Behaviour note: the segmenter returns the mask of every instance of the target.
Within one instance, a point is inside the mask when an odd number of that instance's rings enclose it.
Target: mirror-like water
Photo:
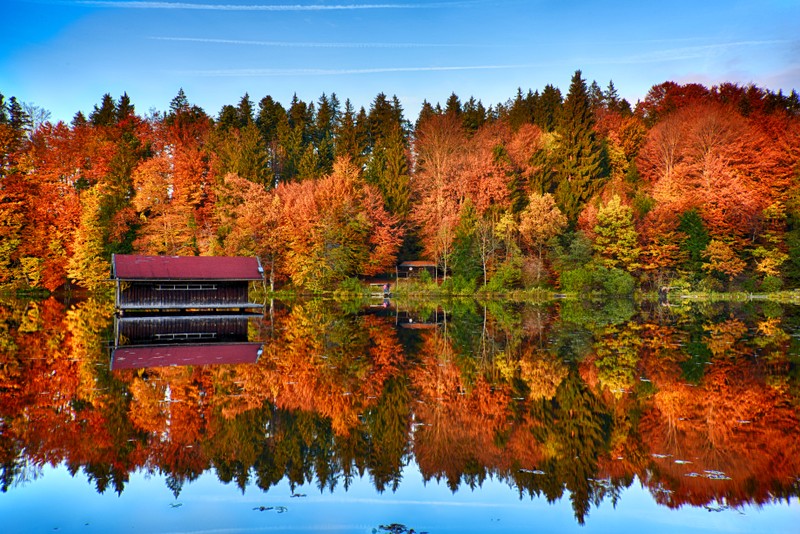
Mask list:
[[[68,307],[53,299],[40,302],[5,300],[0,307],[0,529],[4,532],[250,532],[288,531],[379,532],[559,532],[567,530],[676,532],[794,532],[800,515],[800,312],[797,308],[765,302],[734,305],[690,303],[669,307],[620,301],[594,307],[571,301],[544,306],[465,302],[384,305],[346,311],[330,300],[274,306],[263,318],[217,317],[113,318],[113,306],[91,299]]]

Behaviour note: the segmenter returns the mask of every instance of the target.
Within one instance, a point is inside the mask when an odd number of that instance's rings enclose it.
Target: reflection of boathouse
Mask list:
[[[111,365],[112,369],[122,369],[192,365],[255,363],[262,351],[263,343],[249,341],[248,322],[253,315],[185,315],[173,316],[141,315],[115,318],[115,339]]]
[[[446,313],[438,308],[423,312],[418,311],[404,310],[397,309],[395,319],[397,325],[402,328],[424,330],[438,328],[446,318]]]
[[[129,311],[200,310],[246,310],[262,307],[249,302],[248,291],[250,282],[263,280],[263,270],[257,258],[245,257],[208,257],[113,255],[112,260],[112,277],[116,283],[116,307],[122,313]]]

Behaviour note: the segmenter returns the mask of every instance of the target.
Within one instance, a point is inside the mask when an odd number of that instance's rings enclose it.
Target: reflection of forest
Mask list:
[[[579,523],[602,500],[615,498],[638,478],[664,506],[741,506],[800,496],[800,384],[795,310],[731,308],[715,304],[665,311],[623,302],[592,310],[572,301],[548,308],[467,302],[448,304],[436,328],[418,330],[398,329],[391,317],[345,314],[331,303],[314,301],[276,308],[273,317],[254,327],[253,337],[265,340],[264,353],[256,364],[110,370],[108,340],[113,306],[89,299],[69,308],[51,298],[42,302],[7,301],[0,306],[0,481],[4,492],[33,477],[42,465],[65,463],[72,473],[83,472],[99,491],[123,491],[130,473],[139,469],[164,474],[176,495],[184,484],[212,468],[223,483],[254,484],[265,490],[285,478],[296,486],[313,480],[321,489],[338,487],[366,473],[379,491],[398,487],[406,463],[416,460],[425,478],[445,481],[452,489],[480,486],[487,477],[500,478],[524,495],[571,499]]]

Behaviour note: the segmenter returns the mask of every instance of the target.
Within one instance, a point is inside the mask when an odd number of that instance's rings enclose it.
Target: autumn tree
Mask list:
[[[434,115],[424,122],[416,133],[416,140],[414,148],[416,155],[416,170],[413,185],[417,200],[412,213],[412,219],[420,236],[424,252],[438,264],[446,275],[448,269],[455,229],[461,205],[466,197],[464,186],[458,179],[463,163],[463,151],[465,139],[460,121],[454,115]]]
[[[631,208],[622,204],[621,199],[615,195],[611,200],[600,208],[597,214],[597,225],[593,228],[596,235],[594,247],[600,258],[600,262],[607,267],[618,267],[630,271],[634,270],[639,267],[639,257],[641,250],[638,244],[638,234],[635,228]]]
[[[543,247],[549,240],[559,234],[566,226],[567,222],[566,218],[559,209],[550,193],[542,195],[537,193],[532,193],[528,199],[528,204],[520,215],[519,231],[523,243],[532,250],[536,251],[539,259],[541,260]]]
[[[715,272],[725,276],[731,281],[745,269],[746,263],[739,257],[731,246],[723,241],[712,239],[709,243],[705,250],[704,257],[708,262],[703,265],[703,269],[710,272]]]
[[[274,290],[277,275],[281,272],[281,262],[284,250],[284,242],[281,224],[282,216],[282,207],[280,195],[266,191],[262,186],[235,174],[226,174],[217,186],[220,190],[217,196],[225,198],[230,210],[219,211],[218,216],[222,218],[221,225],[228,228],[221,249],[228,255],[258,256],[262,265],[266,267],[268,272],[267,276],[271,290]]]
[[[371,185],[364,183],[360,171],[347,158],[336,161],[333,174],[318,181],[280,187],[276,192],[283,200],[282,230],[287,240],[285,263],[288,274],[296,284],[313,289],[321,289],[352,275],[375,275],[393,266],[398,248],[402,240],[402,232],[396,225],[396,220],[386,212],[379,192]]]

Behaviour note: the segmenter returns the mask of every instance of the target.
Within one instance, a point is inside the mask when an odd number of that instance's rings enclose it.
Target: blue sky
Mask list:
[[[620,94],[635,104],[651,86],[668,80],[712,84],[728,81],[790,91],[800,87],[800,0],[675,0],[671,2],[518,0],[463,0],[426,2],[421,0],[171,0],[3,0],[4,29],[0,34],[0,92],[51,111],[53,120],[70,120],[78,110],[88,114],[106,92],[117,98],[126,91],[140,114],[168,109],[169,103],[182,86],[190,101],[215,116],[224,104],[236,104],[246,91],[255,103],[268,94],[286,105],[295,93],[303,100],[316,101],[323,92],[366,108],[379,92],[400,97],[407,118],[415,120],[423,99],[443,103],[453,91],[464,101],[473,95],[488,106],[512,98],[517,89],[540,89],[550,82],[565,91],[576,68],[605,88],[612,79]]]

